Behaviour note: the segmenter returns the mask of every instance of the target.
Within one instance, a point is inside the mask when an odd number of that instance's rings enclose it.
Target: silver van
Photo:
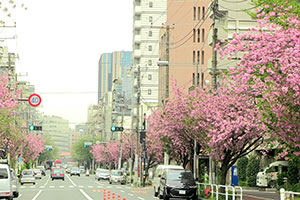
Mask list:
[[[10,169],[8,165],[6,164],[0,164],[0,199],[2,198],[10,200],[14,199],[13,198],[13,194],[12,185]]]
[[[160,183],[160,179],[163,173],[166,169],[177,169],[181,170],[185,169],[181,166],[175,165],[158,165],[158,167],[156,168],[153,180],[154,194],[155,197],[157,197],[159,193],[160,188],[159,187]]]

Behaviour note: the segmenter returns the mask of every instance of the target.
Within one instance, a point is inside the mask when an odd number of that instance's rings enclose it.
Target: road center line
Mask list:
[[[133,194],[129,193],[128,194],[129,196],[133,196]]]
[[[140,198],[138,199],[145,200],[145,199],[141,197],[137,197]]]
[[[50,179],[50,176],[49,176],[46,182],[42,187],[46,187],[46,186],[48,183]]]
[[[42,191],[41,189],[34,197],[32,200],[36,200],[38,196],[39,196]]]
[[[71,179],[68,175],[66,176],[75,187],[77,186]]]
[[[86,194],[82,189],[78,190],[89,200],[94,200]]]

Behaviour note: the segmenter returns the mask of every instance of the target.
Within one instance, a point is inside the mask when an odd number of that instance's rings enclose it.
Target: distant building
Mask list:
[[[67,152],[69,152],[71,144],[70,143],[71,131],[69,127],[69,121],[57,116],[49,116],[45,115],[43,121],[43,134],[49,136],[53,142],[56,147],[58,148],[60,153]]]

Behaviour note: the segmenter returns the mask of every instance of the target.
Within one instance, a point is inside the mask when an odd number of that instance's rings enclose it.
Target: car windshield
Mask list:
[[[6,169],[2,168],[0,168],[0,179],[8,179],[8,174]]]
[[[58,169],[55,169],[54,168],[53,173],[63,173],[63,171]]]
[[[121,171],[112,171],[112,175],[117,176],[122,176],[123,174],[123,172]]]
[[[22,174],[26,176],[29,175],[33,175],[33,171],[23,171]]]
[[[174,170],[175,171],[169,171],[167,175],[167,179],[173,181],[189,180],[193,180],[193,176],[191,172],[187,172]]]
[[[77,168],[72,168],[71,172],[72,171],[81,171]]]
[[[34,171],[35,173],[39,173],[42,172],[38,169],[35,169]]]

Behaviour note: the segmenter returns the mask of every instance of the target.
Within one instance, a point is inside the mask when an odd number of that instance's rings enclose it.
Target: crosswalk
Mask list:
[[[20,189],[29,189],[27,188],[35,189],[39,188],[40,189],[45,189],[50,188],[48,189],[67,188],[85,188],[96,189],[103,188],[108,189],[115,188],[120,189],[124,188],[128,189],[132,189],[132,187],[117,186],[111,185],[113,186],[108,186],[100,185],[96,186],[90,185],[80,185],[76,186],[70,185],[66,186],[62,185],[56,186],[51,185],[49,186],[38,186],[34,185],[32,186],[28,185],[22,186],[20,186]]]

